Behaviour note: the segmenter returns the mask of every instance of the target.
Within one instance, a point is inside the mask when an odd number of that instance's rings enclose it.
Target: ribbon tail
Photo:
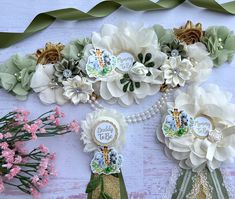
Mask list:
[[[229,198],[228,193],[224,185],[223,178],[220,170],[218,169],[211,171],[206,168],[198,172],[194,172],[190,169],[186,170],[187,169],[182,169],[179,177],[176,182],[176,185],[175,192],[172,196],[172,199],[205,199],[209,198],[218,199],[227,199]]]
[[[86,191],[87,195],[87,199],[96,199],[100,198],[101,199],[128,199],[128,195],[126,189],[126,188],[123,177],[121,171],[120,173],[107,175],[101,174],[99,175],[95,174],[91,174],[90,182],[88,183]]]

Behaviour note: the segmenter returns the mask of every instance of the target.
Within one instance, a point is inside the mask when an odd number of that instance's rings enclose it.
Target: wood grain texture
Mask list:
[[[180,26],[190,19],[194,22],[201,22],[205,28],[211,25],[226,25],[235,31],[235,17],[233,16],[202,10],[185,3],[184,4],[172,10],[166,11],[146,12],[133,12],[122,8],[108,17],[103,19],[79,22],[74,21],[70,22],[57,21],[46,30],[35,35],[7,49],[0,50],[0,62],[2,62],[14,53],[21,52],[22,54],[35,52],[37,48],[43,47],[47,41],[67,43],[74,39],[89,36],[94,31],[98,31],[103,23],[108,23],[117,24],[124,21],[132,22],[149,26],[157,23],[170,28]],[[169,182],[177,167],[177,163],[167,158],[164,153],[163,146],[156,140],[155,129],[159,125],[160,117],[158,116],[143,123],[130,126],[126,134],[126,144],[123,152],[124,158],[123,173],[130,199],[156,199],[169,198]],[[86,198],[84,191],[90,176],[89,165],[92,155],[83,152],[83,146],[78,135],[72,134],[61,137],[41,139],[35,142],[29,143],[28,146],[30,148],[37,144],[42,143],[50,147],[50,150],[57,153],[56,165],[58,172],[58,177],[51,179],[48,187],[42,190],[41,199],[82,199]],[[73,7],[86,11],[100,1],[96,0],[33,0],[23,0],[19,1],[13,0],[0,0],[1,11],[0,20],[0,31],[23,31],[36,14],[45,11],[62,8]],[[19,107],[23,107],[29,109],[34,116],[49,109],[54,106],[43,106],[35,94],[31,95],[27,101],[23,102],[18,101],[13,97],[1,90],[0,93],[0,114]],[[216,83],[228,91],[232,92],[235,96],[235,61],[230,64],[226,64],[220,68],[214,70],[208,81],[204,85],[210,83]],[[91,109],[86,105],[72,106],[74,105],[66,105],[62,108],[67,114],[66,121],[73,119],[82,120]],[[160,96],[156,95],[148,98],[143,101],[140,106],[134,105],[128,108],[122,108],[118,106],[114,106],[104,105],[118,110],[126,115],[142,111],[150,106]],[[15,190],[9,189],[6,193],[0,195],[0,199],[25,199],[32,198],[22,194]],[[235,164],[227,164],[223,166],[226,170],[226,179],[230,180],[232,186],[235,186]],[[235,196],[235,191],[231,189],[233,196]],[[235,104],[234,96],[233,100]]]

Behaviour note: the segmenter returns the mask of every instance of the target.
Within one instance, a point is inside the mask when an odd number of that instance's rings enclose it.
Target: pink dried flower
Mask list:
[[[4,150],[8,148],[8,144],[5,142],[4,142],[0,143],[1,150],[2,149]]]
[[[22,157],[18,155],[15,159],[14,162],[16,164],[18,164],[22,162]]]
[[[5,189],[4,184],[1,177],[0,178],[0,193],[2,193]]]
[[[8,139],[6,138],[11,138],[12,136],[13,135],[9,132],[8,132],[4,135],[4,138]]]
[[[49,151],[47,147],[45,147],[42,143],[39,147],[39,150],[43,153],[47,154]]]
[[[57,154],[53,153],[49,155],[49,159],[51,160],[55,160],[56,159],[56,155]]]
[[[66,114],[62,112],[60,107],[58,106],[56,106],[55,110],[54,108],[55,116],[57,117],[61,117],[62,119],[65,115]]]
[[[0,140],[4,138],[2,137],[4,137],[2,133],[0,133]]]
[[[43,121],[42,123],[42,120],[39,119],[34,123],[38,126],[42,125]]]
[[[30,190],[31,194],[33,197],[34,198],[39,198],[40,197],[40,193],[34,188],[31,188]]]
[[[75,120],[74,120],[69,124],[69,128],[70,130],[75,132],[78,133],[80,129],[79,123]]]
[[[9,180],[13,179],[21,170],[21,168],[17,166],[13,167],[10,171],[10,173],[6,174],[5,177]]]
[[[28,110],[20,109],[15,110],[16,114],[17,113],[15,117],[16,121],[23,122],[27,122],[28,121],[28,117],[30,113],[31,112],[26,111]]]
[[[32,181],[31,181],[34,185],[38,185],[37,184],[39,181],[40,180],[38,176],[36,175],[32,177]]]
[[[40,133],[46,133],[46,132],[45,128],[41,128],[39,129]]]

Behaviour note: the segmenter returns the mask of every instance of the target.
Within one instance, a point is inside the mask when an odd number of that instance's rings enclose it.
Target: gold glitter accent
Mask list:
[[[188,195],[187,193],[186,199],[212,199],[212,195],[213,187],[208,183],[207,178],[207,174],[205,170],[202,170],[195,175],[192,180],[192,189]]]
[[[164,83],[164,85],[163,83],[160,87],[160,92],[166,92],[170,87],[170,86]]]
[[[204,31],[202,29],[202,25],[201,23],[197,23],[195,26],[192,22],[193,21],[187,21],[186,25],[181,27],[177,29],[176,27],[174,30],[174,32],[177,38],[178,39],[183,42],[184,42],[189,45],[189,44],[193,44],[197,42],[200,42],[204,34]]]
[[[49,64],[49,63],[53,64],[61,60],[61,52],[65,46],[60,43],[56,44],[49,42],[45,44],[45,48],[38,49],[36,53],[35,54],[38,60],[37,59],[37,64]]]
[[[119,178],[112,175],[103,175],[104,187],[104,192],[108,194],[112,199],[121,199],[120,188]],[[97,199],[99,198],[101,189],[101,185],[95,189],[92,193],[92,199]]]

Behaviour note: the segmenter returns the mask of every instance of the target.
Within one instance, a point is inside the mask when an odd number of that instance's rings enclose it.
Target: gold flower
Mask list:
[[[53,43],[49,42],[47,44],[46,42],[45,48],[38,49],[36,53],[37,60],[37,64],[49,64],[49,63],[53,64],[60,60],[61,60],[61,52],[65,46],[60,43],[56,44],[51,44]]]
[[[176,27],[174,30],[174,32],[176,36],[180,41],[184,42],[189,45],[189,44],[193,44],[197,42],[200,42],[204,34],[203,30],[202,29],[202,24],[200,23],[195,24],[197,25],[193,25],[192,21],[187,21],[186,25],[181,27],[177,29]]]

